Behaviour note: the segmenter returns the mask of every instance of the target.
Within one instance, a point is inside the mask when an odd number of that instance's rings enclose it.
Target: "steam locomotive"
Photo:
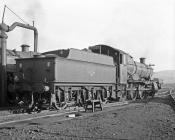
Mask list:
[[[61,106],[63,103],[73,101],[77,103],[82,105],[88,100],[94,99],[98,99],[102,101],[111,100],[115,101],[128,99],[135,100],[139,98],[143,99],[150,95],[153,97],[156,92],[157,92],[158,88],[157,84],[151,78],[153,71],[152,66],[145,64],[145,58],[140,58],[140,62],[135,62],[131,55],[121,50],[105,45],[96,45],[83,50],[73,49],[74,48],[63,50],[65,49],[51,51],[40,54],[36,54],[32,57],[28,58],[16,58],[16,70],[14,78],[14,88],[15,92],[19,94],[24,95],[22,99],[24,100],[26,94],[29,98],[24,101],[30,103],[32,98],[28,95],[37,95],[34,99],[39,98],[45,103],[49,102],[52,95],[55,95],[57,104]]]

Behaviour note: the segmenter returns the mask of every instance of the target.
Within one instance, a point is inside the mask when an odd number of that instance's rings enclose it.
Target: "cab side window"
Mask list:
[[[126,65],[127,63],[126,64],[127,60],[126,62],[126,56],[127,55],[123,54],[123,64]]]
[[[124,55],[120,54],[120,64],[123,64],[123,56]]]
[[[122,64],[126,65],[127,63],[127,58],[126,54],[120,54],[120,64]]]

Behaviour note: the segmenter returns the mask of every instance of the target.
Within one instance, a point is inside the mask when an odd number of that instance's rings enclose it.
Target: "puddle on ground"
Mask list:
[[[36,123],[33,122],[29,123],[27,124],[29,125],[40,125],[40,123]]]

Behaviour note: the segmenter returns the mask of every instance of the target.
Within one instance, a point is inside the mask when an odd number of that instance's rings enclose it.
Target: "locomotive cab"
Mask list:
[[[116,67],[116,83],[119,84],[127,84],[127,66],[126,59],[128,54],[121,50],[113,48],[109,46],[105,45],[94,45],[96,46],[92,46],[88,48],[94,53],[102,54],[103,55],[107,55],[113,57],[113,60]]]

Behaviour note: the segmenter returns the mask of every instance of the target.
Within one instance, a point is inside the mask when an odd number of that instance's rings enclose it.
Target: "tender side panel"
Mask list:
[[[27,59],[23,60],[24,59],[17,59],[16,64],[16,71],[17,69],[16,73],[18,77],[19,81],[19,82],[23,82],[24,80],[31,83],[32,79],[32,78],[34,74],[32,74],[33,70],[33,62],[31,60]]]
[[[47,58],[43,59],[36,59],[36,61],[34,61],[35,75],[35,77],[33,79],[34,81],[39,82],[47,82],[54,81],[55,77],[54,73],[55,75],[54,66],[55,68],[54,58]]]
[[[115,66],[111,65],[106,65],[95,63],[86,62],[82,61],[66,59],[58,59],[57,57],[56,62],[56,68],[55,73],[56,71],[56,77],[55,77],[57,82],[63,82],[80,83],[115,83]]]
[[[83,61],[95,63],[107,65],[114,65],[113,60],[113,58],[109,56],[96,54],[94,53],[83,51],[75,49],[70,49],[69,52],[68,59],[74,60],[78,60]]]
[[[33,58],[29,59],[25,59],[17,60],[17,74],[19,78],[20,81],[33,82],[40,82],[53,81],[54,79],[54,59],[48,58]]]

